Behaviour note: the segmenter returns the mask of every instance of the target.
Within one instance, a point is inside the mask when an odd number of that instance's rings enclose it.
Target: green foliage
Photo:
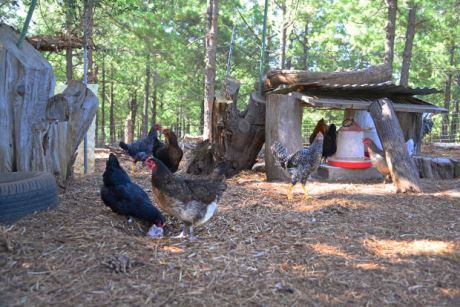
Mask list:
[[[106,63],[106,80],[110,83],[110,66],[114,69],[113,80],[115,87],[115,113],[117,125],[121,125],[128,114],[128,98],[136,91],[138,100],[138,123],[140,123],[145,83],[145,70],[148,57],[155,75],[158,101],[157,114],[159,122],[166,126],[183,124],[190,127],[190,133],[198,133],[203,99],[204,47],[207,1],[202,0],[188,1],[183,0],[165,1],[139,0],[96,0],[94,23],[94,60],[100,83],[102,60]],[[387,9],[385,1],[345,0],[271,0],[269,4],[269,67],[275,68],[279,67],[281,19],[280,3],[285,2],[287,6],[287,55],[294,69],[303,69],[305,50],[308,69],[312,71],[327,71],[362,68],[383,62],[383,58]],[[447,71],[458,75],[460,48],[456,49],[454,65],[449,65],[449,48],[460,41],[459,5],[458,0],[433,1],[429,0],[418,0],[417,23],[409,81],[411,86],[428,86],[443,89]],[[240,107],[244,107],[257,79],[261,41],[263,10],[263,1],[249,0],[220,1],[217,52],[217,92],[224,77],[232,29],[236,24],[236,38],[230,75],[242,82],[239,100]],[[35,12],[30,34],[58,34],[66,32],[66,12],[71,11],[72,34],[82,37],[81,21],[83,8],[83,0],[41,0]],[[397,16],[394,69],[394,81],[398,80],[404,46],[408,7],[407,3],[400,1]],[[15,14],[16,1],[8,1],[0,7],[2,20],[21,28],[24,14]],[[65,53],[60,53],[44,54],[53,65],[58,81],[65,81]],[[330,117],[340,122],[339,116],[334,112],[322,111],[314,113],[306,111],[305,120],[309,126],[322,116]],[[75,78],[82,78],[83,50],[74,50]],[[439,105],[443,103],[442,93],[427,99]],[[457,84],[453,90],[454,96],[460,94]],[[307,25],[307,47],[303,41]],[[108,102],[104,111],[108,120]]]

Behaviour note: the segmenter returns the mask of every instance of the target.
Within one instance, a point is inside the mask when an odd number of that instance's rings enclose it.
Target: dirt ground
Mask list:
[[[295,200],[289,203],[286,198],[286,184],[266,182],[264,174],[247,172],[228,180],[228,188],[220,204],[218,213],[206,224],[196,229],[197,242],[170,238],[180,232],[180,223],[169,217],[165,239],[151,239],[143,236],[149,226],[139,222],[129,225],[125,218],[112,213],[100,200],[101,173],[105,162],[101,158],[96,174],[74,178],[56,210],[36,214],[21,220],[12,226],[2,228],[0,234],[0,306],[38,306],[59,305],[105,306],[178,305],[185,306],[250,305],[262,306],[403,305],[460,306],[460,180],[438,181],[422,181],[425,193],[420,195],[395,195],[393,185],[376,182],[357,184],[311,182],[307,185],[315,199],[304,202],[300,185],[295,190]],[[148,172],[138,170],[132,179],[151,192]]]

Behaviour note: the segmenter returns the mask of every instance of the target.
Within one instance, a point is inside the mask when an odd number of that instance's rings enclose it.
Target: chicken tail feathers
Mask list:
[[[125,143],[123,142],[119,142],[119,148],[120,146],[123,150],[127,151],[129,150],[129,146]]]
[[[280,167],[286,168],[289,156],[289,153],[286,147],[280,143],[276,142],[271,146],[271,151],[276,161],[282,166]]]

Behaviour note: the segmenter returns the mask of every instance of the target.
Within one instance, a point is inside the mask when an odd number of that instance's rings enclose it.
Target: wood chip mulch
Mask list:
[[[405,305],[460,306],[460,180],[432,182],[422,181],[426,193],[419,195],[396,195],[391,184],[374,183],[358,184],[311,182],[307,186],[315,199],[304,202],[301,187],[296,187],[294,202],[286,201],[286,183],[268,183],[263,174],[246,172],[228,180],[228,188],[219,206],[219,210],[209,223],[196,228],[195,233],[199,239],[194,242],[170,238],[180,232],[180,222],[169,217],[165,239],[151,239],[144,236],[149,225],[138,221],[128,225],[126,218],[115,214],[100,201],[101,175],[105,161],[100,158],[95,174],[73,178],[66,193],[60,196],[60,204],[57,209],[32,215],[0,230],[0,306],[45,306],[52,305],[113,306],[170,305],[191,306],[246,305],[269,306],[292,305],[300,306],[365,305],[379,306],[392,304]],[[131,178],[151,193],[149,174],[139,169]],[[127,159],[123,164],[130,169]]]

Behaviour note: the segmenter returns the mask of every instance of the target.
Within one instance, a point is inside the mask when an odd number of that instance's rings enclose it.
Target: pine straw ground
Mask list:
[[[104,161],[99,161],[98,174],[74,178],[66,194],[61,195],[58,209],[33,215],[2,229],[0,239],[0,306],[33,305],[130,306],[153,305],[186,305],[190,306],[247,305],[275,306],[284,305],[407,305],[460,306],[460,180],[437,182],[424,181],[425,195],[394,195],[392,186],[379,183],[354,184],[311,182],[308,187],[316,198],[312,201],[303,201],[300,187],[295,188],[295,201],[288,202],[285,195],[287,184],[267,183],[264,175],[248,172],[231,179],[216,216],[207,224],[196,229],[197,242],[169,238],[180,231],[180,224],[170,217],[165,238],[156,240],[143,236],[149,226],[138,222],[128,225],[125,218],[116,215],[103,205],[98,194]],[[148,173],[139,171],[132,179],[151,192]]]

